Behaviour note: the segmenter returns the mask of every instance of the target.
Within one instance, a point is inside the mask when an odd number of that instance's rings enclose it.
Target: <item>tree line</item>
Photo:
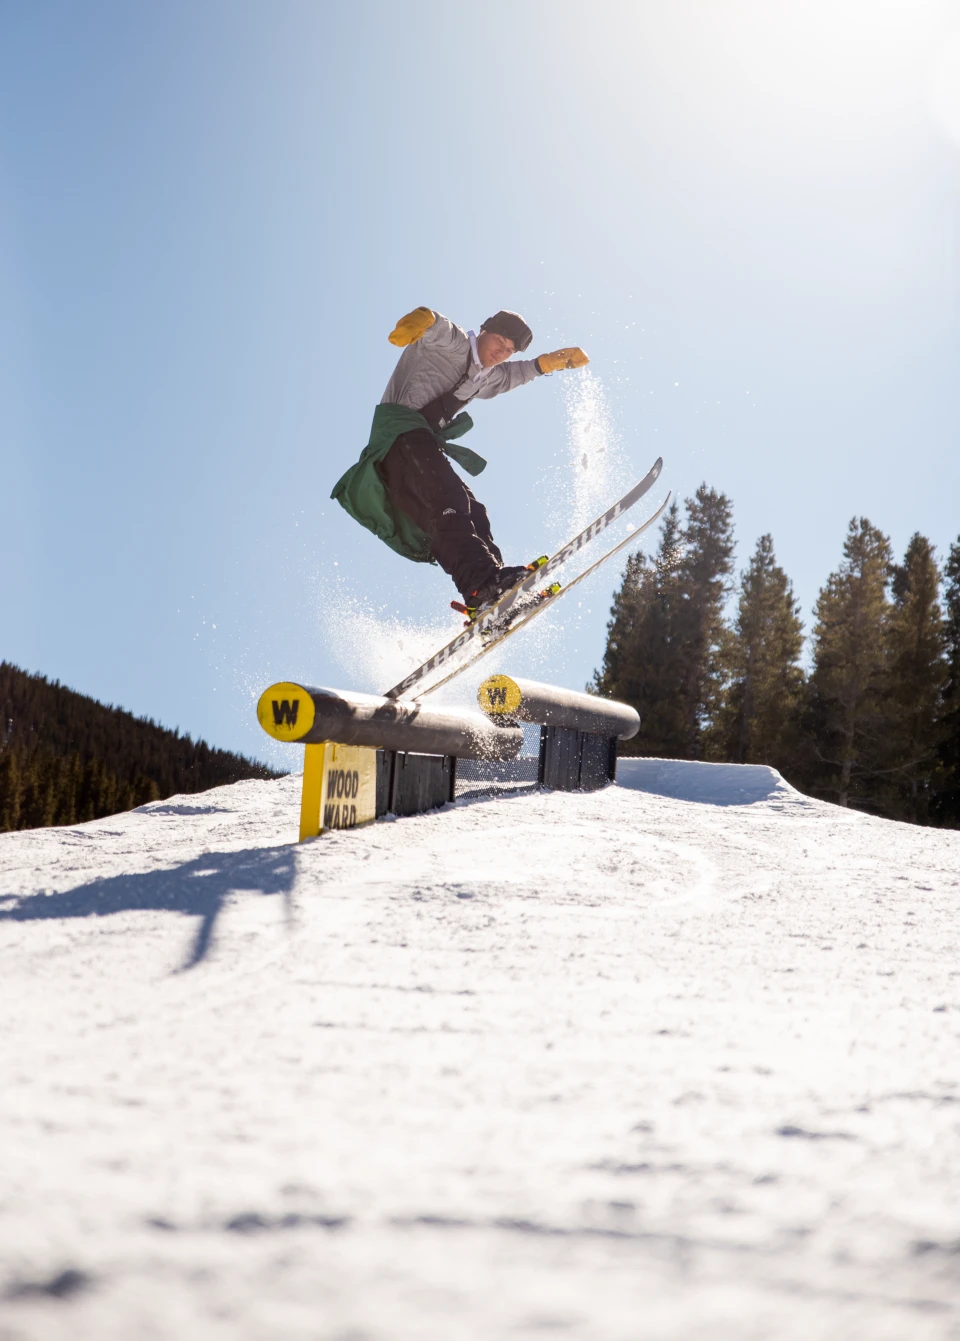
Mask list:
[[[771,535],[763,535],[735,584],[732,508],[729,498],[704,484],[686,501],[684,518],[676,502],[665,515],[656,556],[631,555],[612,607],[603,662],[591,690],[632,704],[641,713],[640,733],[621,747],[625,753],[655,757],[769,764],[803,792],[881,816],[927,825],[958,828],[958,768],[959,550],[956,542],[941,567],[930,540],[915,533],[900,562],[895,561],[889,539],[865,517],[850,520],[840,564],[819,591],[807,670],[802,664],[804,629],[790,579],[777,563]]]
[[[267,779],[280,776],[269,768],[234,753],[218,749],[117,708],[109,706],[3,661],[0,665],[0,832],[89,821],[179,793],[194,793],[247,778]]]

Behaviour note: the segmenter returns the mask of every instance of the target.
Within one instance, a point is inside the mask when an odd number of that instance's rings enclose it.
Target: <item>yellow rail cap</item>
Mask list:
[[[267,734],[278,741],[287,742],[296,742],[309,732],[314,723],[315,707],[311,696],[303,686],[290,682],[280,682],[271,686],[262,693],[257,706],[258,721]]]
[[[494,675],[487,678],[478,689],[478,703],[483,712],[488,715],[510,715],[516,712],[521,705],[522,697],[521,690],[514,680],[505,675]]]

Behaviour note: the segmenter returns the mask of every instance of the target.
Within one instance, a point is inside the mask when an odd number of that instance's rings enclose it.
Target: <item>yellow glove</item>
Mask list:
[[[542,373],[550,373],[555,371],[582,367],[589,363],[589,358],[583,350],[577,347],[565,348],[538,356],[536,361],[539,369]]]
[[[400,319],[388,337],[390,343],[399,347],[403,347],[416,343],[434,323],[435,319],[434,313],[428,308],[420,306]]]

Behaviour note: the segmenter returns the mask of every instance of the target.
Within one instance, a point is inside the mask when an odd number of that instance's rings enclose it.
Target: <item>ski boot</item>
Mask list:
[[[465,627],[470,626],[478,617],[496,604],[498,600],[523,581],[528,574],[535,572],[547,563],[549,556],[541,555],[526,566],[507,566],[500,568],[493,578],[472,593],[468,603],[451,601],[451,608],[466,616]],[[511,615],[539,600],[560,590],[560,584],[554,583],[539,593],[527,593],[511,606]]]

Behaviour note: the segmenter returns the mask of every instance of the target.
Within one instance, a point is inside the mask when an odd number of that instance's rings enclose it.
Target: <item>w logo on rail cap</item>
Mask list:
[[[494,675],[487,678],[480,686],[478,692],[478,703],[485,714],[494,716],[511,715],[517,711],[521,704],[522,696],[520,688],[513,679],[505,675]]]
[[[261,726],[270,736],[279,741],[290,742],[299,740],[309,732],[314,722],[315,712],[314,702],[309,692],[302,686],[289,682],[281,682],[270,687],[263,692],[258,703],[257,714]]]
[[[274,726],[286,725],[290,727],[295,727],[299,708],[300,700],[295,698],[291,703],[288,699],[279,700],[272,700]]]

